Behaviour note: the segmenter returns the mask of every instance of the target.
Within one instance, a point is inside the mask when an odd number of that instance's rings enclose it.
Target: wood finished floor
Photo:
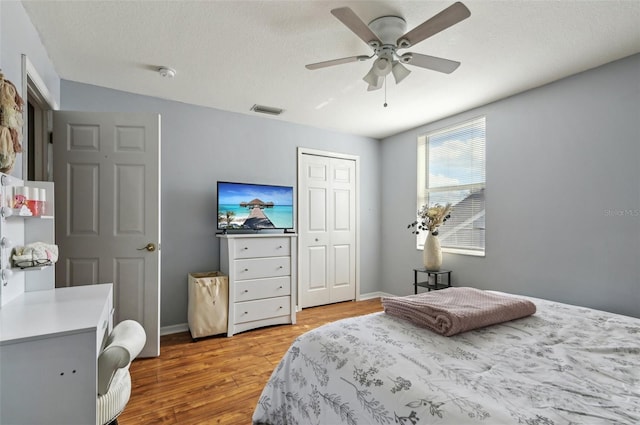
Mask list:
[[[221,424],[248,425],[262,390],[273,370],[295,338],[305,332],[326,323],[347,317],[362,315],[382,310],[380,299],[340,303],[306,309],[297,314],[297,324],[276,326],[244,332],[229,338],[222,336],[209,337],[193,342],[188,332],[180,333],[161,337],[161,357],[150,359],[137,359],[131,364],[132,392],[128,406],[119,418],[119,425],[177,424],[182,425]]]

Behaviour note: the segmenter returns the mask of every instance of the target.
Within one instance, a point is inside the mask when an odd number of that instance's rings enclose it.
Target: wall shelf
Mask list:
[[[24,271],[29,271],[42,270],[47,268],[53,266],[53,262],[48,262],[50,263],[40,265],[21,267],[23,266],[16,266],[18,265],[11,267],[14,269],[18,269]]]
[[[1,273],[0,298],[0,309],[26,292],[54,289],[55,285],[55,265],[43,257],[40,264],[35,263],[33,267],[21,267],[13,262],[14,249],[38,242],[55,245],[55,221],[52,213],[54,209],[54,182],[38,181],[25,181],[10,175],[0,173],[0,240],[4,240],[5,244],[0,246],[0,269]],[[11,207],[15,188],[25,186],[46,191],[46,215],[20,215],[21,209]],[[32,264],[30,258],[25,261],[17,263],[25,265]]]

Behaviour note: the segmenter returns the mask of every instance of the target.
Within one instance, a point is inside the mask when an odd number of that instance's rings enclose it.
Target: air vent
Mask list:
[[[278,115],[282,114],[285,110],[278,108],[265,106],[254,104],[251,108],[252,111],[259,113],[261,113],[273,115]]]

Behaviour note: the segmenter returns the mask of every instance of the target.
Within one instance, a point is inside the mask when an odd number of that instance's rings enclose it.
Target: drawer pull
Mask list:
[[[282,264],[280,267],[279,265],[279,269],[282,269],[283,268]]]
[[[277,249],[281,249],[284,247],[281,245],[277,247],[279,248]]]
[[[247,315],[249,313],[245,311],[244,314],[245,315]]]
[[[243,249],[244,250],[248,250],[249,248],[245,246]]]
[[[282,284],[281,287],[280,285],[278,289],[283,289],[283,288]]]
[[[242,292],[244,293],[248,293],[249,292],[248,289],[246,289]]]
[[[278,310],[279,309],[283,309],[283,306],[279,306]]]
[[[246,268],[244,270],[245,272],[249,272],[247,271],[250,269]]]

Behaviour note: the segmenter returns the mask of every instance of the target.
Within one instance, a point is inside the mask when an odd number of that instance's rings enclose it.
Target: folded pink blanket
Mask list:
[[[382,298],[382,304],[386,313],[409,321],[419,326],[427,328],[441,335],[450,336],[466,331],[528,316],[534,314],[537,307],[529,300],[512,296],[499,294],[468,287],[452,287],[446,289],[401,297],[388,297]]]

